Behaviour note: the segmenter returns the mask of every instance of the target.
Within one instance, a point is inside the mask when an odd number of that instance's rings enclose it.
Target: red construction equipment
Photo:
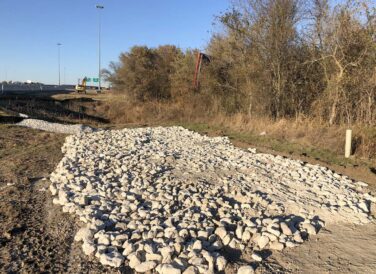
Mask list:
[[[194,80],[193,84],[195,89],[198,90],[199,86],[199,80],[201,69],[201,67],[203,62],[210,63],[211,59],[212,58],[208,55],[200,52],[197,53],[196,64],[195,72],[194,76]]]

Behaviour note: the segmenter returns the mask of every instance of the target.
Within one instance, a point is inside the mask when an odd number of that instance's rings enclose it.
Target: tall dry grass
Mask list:
[[[115,124],[150,124],[154,125],[175,124],[205,124],[214,128],[230,130],[236,133],[243,134],[247,134],[261,138],[273,138],[288,143],[298,144],[304,146],[330,151],[339,155],[343,154],[345,138],[345,132],[348,127],[345,124],[329,126],[327,122],[321,121],[318,119],[299,116],[292,119],[283,118],[276,120],[267,117],[259,116],[251,116],[241,113],[230,115],[224,114],[215,98],[201,94],[191,95],[187,98],[176,101],[156,101],[138,102],[123,94],[112,94],[98,106],[96,111],[100,113]],[[351,127],[353,131],[353,139],[354,155],[359,158],[376,159],[376,128],[360,124],[356,124]]]

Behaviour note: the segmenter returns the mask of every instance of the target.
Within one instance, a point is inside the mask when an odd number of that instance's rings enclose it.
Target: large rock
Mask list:
[[[140,264],[136,265],[134,269],[138,272],[140,273],[144,273],[153,269],[157,266],[157,263],[153,261],[148,261],[144,262]]]
[[[303,223],[302,226],[302,228],[307,230],[308,234],[312,235],[316,235],[317,233],[316,229],[312,224],[308,223]]]
[[[104,265],[108,265],[114,267],[120,267],[123,262],[124,262],[124,258],[119,252],[113,251],[114,252],[101,254],[99,258],[101,264],[102,263]]]
[[[263,235],[258,239],[257,243],[260,248],[260,249],[264,249],[268,244],[270,240],[269,239],[267,236],[263,236]]]
[[[218,271],[224,271],[225,268],[227,264],[227,260],[222,256],[218,256],[216,259],[216,266]]]
[[[180,274],[182,273],[180,269],[170,264],[160,264],[162,265],[158,265],[158,268],[157,266],[156,271],[160,274]]]
[[[242,266],[238,269],[237,274],[253,274],[254,272],[254,270],[252,266],[248,265],[246,266]]]
[[[92,239],[93,238],[93,234],[92,230],[91,230],[87,227],[83,227],[78,230],[74,238],[75,241],[87,241]]]
[[[198,274],[198,270],[197,267],[193,266],[189,266],[183,273],[184,274]]]
[[[251,256],[253,260],[258,261],[256,262],[261,262],[263,259],[261,255],[257,253],[253,253]]]
[[[87,241],[83,243],[82,247],[84,254],[89,256],[94,254],[96,250],[96,247],[94,243],[92,242]]]
[[[227,234],[227,232],[224,226],[222,226],[218,227],[215,231],[215,234],[219,236],[220,238],[220,239],[224,240],[223,239]]]
[[[282,222],[281,221],[280,226],[283,234],[284,234],[288,236],[291,236],[292,234],[292,232],[290,228],[287,224],[288,223]]]
[[[133,268],[134,269],[137,265],[141,264],[141,261],[137,253],[138,252],[133,252],[135,253],[132,253],[127,256],[129,267]]]
[[[276,241],[273,241],[275,242],[271,242],[269,245],[269,248],[273,250],[282,251],[284,248],[284,244]]]

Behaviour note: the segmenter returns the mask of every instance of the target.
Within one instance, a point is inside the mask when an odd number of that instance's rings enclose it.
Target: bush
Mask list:
[[[202,66],[199,91],[194,90],[193,83],[197,50],[188,50],[184,52],[180,49],[170,45],[153,48],[135,46],[127,53],[122,53],[118,64],[111,63],[111,72],[107,71],[108,80],[118,89],[139,101],[171,100],[187,107],[197,106],[192,94],[200,91],[206,108],[228,115],[239,113],[250,116],[263,116],[273,119],[290,118],[303,116],[317,119],[330,124],[350,124],[354,123],[376,125],[376,48],[374,44],[375,30],[375,14],[365,1],[353,0],[333,6],[326,0],[303,1],[297,0],[240,0],[230,9],[217,19],[224,31],[213,36],[207,47],[207,52],[211,57],[211,62]]]

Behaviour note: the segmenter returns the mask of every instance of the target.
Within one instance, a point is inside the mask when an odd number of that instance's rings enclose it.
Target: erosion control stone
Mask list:
[[[237,274],[253,274],[254,272],[254,270],[252,266],[241,266],[238,270]]]
[[[300,236],[316,234],[324,224],[339,221],[358,224],[370,222],[369,205],[375,198],[364,191],[358,192],[359,185],[345,176],[339,175],[326,168],[272,155],[246,151],[235,147],[225,137],[209,138],[179,127],[157,128],[148,128],[99,131],[88,133],[81,130],[67,137],[62,149],[64,156],[50,177],[51,182],[50,191],[54,196],[53,203],[62,206],[63,211],[76,215],[82,223],[82,229],[78,230],[74,240],[82,242],[83,253],[95,256],[102,264],[118,267],[124,264],[138,272],[181,273],[214,273],[224,270],[227,262],[222,251],[226,246],[251,253],[263,249],[280,250],[300,245],[306,237]],[[237,273],[253,273],[252,266],[241,266]],[[260,261],[261,257],[253,256],[253,260]]]
[[[25,119],[18,123],[17,124],[17,125],[25,127],[47,131],[59,133],[70,134],[77,134],[83,132],[93,132],[96,130],[88,126],[78,124],[74,125],[69,125],[57,123],[54,123],[36,119]]]

